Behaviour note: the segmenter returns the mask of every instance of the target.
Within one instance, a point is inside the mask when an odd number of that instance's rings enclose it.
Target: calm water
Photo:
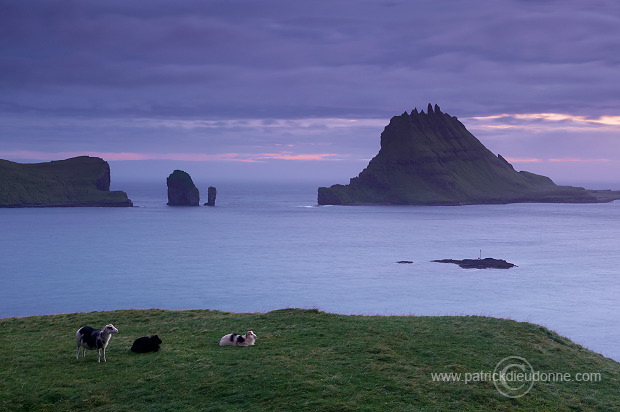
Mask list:
[[[620,251],[619,242],[620,202],[592,205],[556,205],[536,204],[448,207],[315,207],[317,185],[218,185],[217,207],[167,208],[165,184],[117,184],[128,192],[136,208],[0,209],[0,285],[2,289],[0,317],[139,308],[192,309],[203,308],[242,312],[266,311],[286,307],[315,307],[325,311],[348,314],[487,315],[539,323],[613,359],[620,360],[620,325],[617,320],[620,307]],[[503,258],[519,266],[509,270],[465,270],[453,265],[429,262],[439,258],[477,258],[481,248],[483,257]],[[395,264],[400,260],[412,260],[414,264]],[[206,185],[198,185],[206,199]]]

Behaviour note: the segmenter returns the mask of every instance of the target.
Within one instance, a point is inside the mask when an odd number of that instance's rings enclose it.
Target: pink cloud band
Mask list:
[[[547,159],[535,158],[509,158],[509,157],[505,159],[511,163],[531,163],[554,162],[597,162],[601,163],[610,161],[610,159],[602,158],[595,159],[581,158],[551,158]]]
[[[615,126],[620,126],[620,116],[601,116],[597,118],[588,118],[584,116],[577,116],[568,114],[556,113],[527,113],[525,114],[503,114],[487,116],[472,117],[472,119],[481,120],[491,120],[511,118],[522,120],[535,120],[558,121],[558,122],[567,121],[584,124],[599,124]],[[512,125],[506,125],[506,127],[512,127]]]
[[[155,153],[105,152],[51,152],[29,151],[0,151],[0,156],[6,158],[40,160],[44,161],[64,159],[74,157],[87,155],[88,156],[100,157],[107,161],[119,161],[160,160],[197,161],[224,161],[247,162],[259,162],[269,160],[303,160],[308,161],[343,160],[349,156],[329,153],[309,154],[296,154],[287,151],[283,152],[269,153],[225,153],[215,154],[193,153]]]

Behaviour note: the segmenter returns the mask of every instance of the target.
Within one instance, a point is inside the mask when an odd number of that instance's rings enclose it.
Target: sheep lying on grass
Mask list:
[[[83,356],[84,358],[86,349],[93,350],[97,349],[98,355],[98,362],[100,362],[101,356],[101,352],[103,352],[103,358],[106,363],[105,350],[110,340],[112,333],[118,333],[118,330],[111,324],[107,324],[103,330],[95,329],[89,326],[85,326],[79,329],[76,333],[76,360],[79,359],[79,351],[81,346],[83,349]]]
[[[222,337],[219,343],[220,346],[251,346],[255,344],[255,339],[258,337],[251,331],[249,331],[244,335],[233,334],[235,333],[228,334]]]
[[[149,337],[142,337],[135,340],[131,348],[131,352],[140,353],[155,352],[160,349],[160,345],[162,342],[158,335],[153,335]]]

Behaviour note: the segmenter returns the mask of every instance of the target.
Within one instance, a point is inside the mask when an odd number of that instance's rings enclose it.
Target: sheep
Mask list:
[[[160,345],[162,342],[160,338],[156,335],[152,335],[149,337],[142,337],[135,340],[131,348],[131,352],[140,353],[155,352],[160,349]]]
[[[248,331],[245,335],[240,335],[232,333],[226,335],[222,337],[219,343],[220,346],[251,346],[255,344],[255,340],[257,337],[252,331]]]
[[[103,358],[105,363],[106,361],[105,350],[110,340],[112,333],[118,333],[118,329],[111,324],[107,324],[103,330],[95,329],[89,326],[85,326],[79,329],[76,333],[76,360],[79,360],[79,351],[81,346],[83,349],[83,357],[85,357],[86,349],[92,350],[96,349],[98,353],[98,363],[101,359],[101,352],[103,352]]]

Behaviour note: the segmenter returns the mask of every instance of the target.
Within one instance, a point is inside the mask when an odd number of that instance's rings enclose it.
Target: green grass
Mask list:
[[[588,350],[540,326],[486,317],[347,316],[323,313],[315,310],[286,309],[265,313],[239,314],[209,311],[130,310],[0,319],[0,410],[70,411],[74,410],[127,411],[241,410],[262,411],[376,411],[443,410],[476,411],[490,410],[607,411],[620,410],[620,364]],[[601,382],[539,382],[524,396],[515,399],[502,396],[491,382],[432,382],[431,373],[472,373],[492,370],[501,359],[512,355],[526,358],[537,371],[569,373],[600,373]],[[83,325],[102,327],[112,322],[121,332],[113,337],[107,351],[107,363],[97,364],[95,351],[88,351],[86,358],[75,359],[74,332]],[[243,333],[251,328],[259,337],[254,347],[219,347],[219,338],[229,332]],[[135,338],[157,333],[163,341],[161,352],[137,355],[128,350]]]

